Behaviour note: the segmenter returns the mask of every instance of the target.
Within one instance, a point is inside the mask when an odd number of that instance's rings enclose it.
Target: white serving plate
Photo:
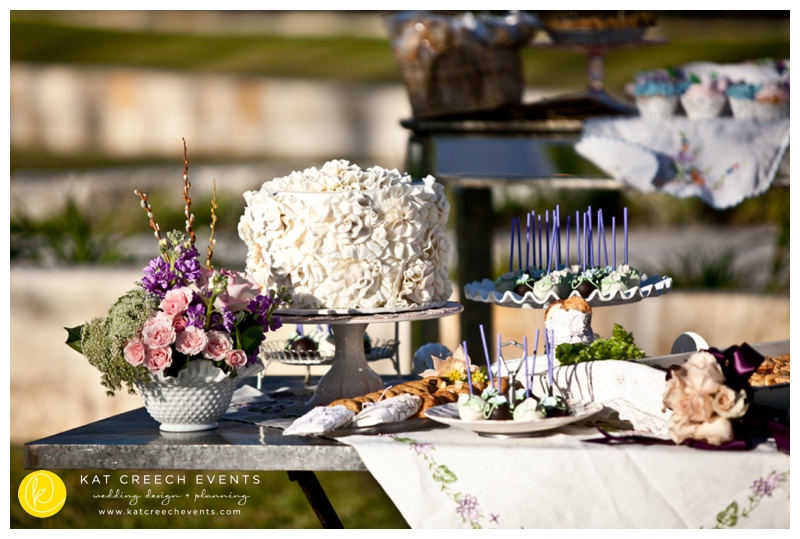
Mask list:
[[[525,308],[545,308],[555,301],[562,299],[552,292],[543,300],[537,299],[530,290],[523,297],[511,291],[503,292],[496,290],[494,281],[485,278],[482,282],[475,281],[464,286],[466,297],[471,300],[486,303],[491,303],[506,307]],[[672,278],[655,275],[643,280],[639,286],[631,288],[624,292],[615,291],[607,296],[602,295],[600,290],[593,291],[586,301],[593,307],[618,305],[634,303],[649,297],[657,297],[669,293],[671,289]],[[579,295],[578,291],[574,291],[569,295]]]
[[[568,404],[571,412],[568,416],[525,421],[501,420],[467,421],[459,419],[457,403],[450,403],[433,407],[425,411],[426,417],[443,424],[478,433],[480,435],[494,437],[508,437],[525,436],[550,430],[588,419],[602,410],[603,404],[590,402],[577,402]]]

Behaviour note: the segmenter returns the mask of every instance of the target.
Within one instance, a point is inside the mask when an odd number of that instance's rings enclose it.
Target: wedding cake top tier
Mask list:
[[[415,182],[409,175],[375,166],[364,170],[344,160],[326,162],[322,169],[311,168],[266,182],[260,190],[245,192],[246,208],[239,224],[239,235],[248,247],[247,270],[263,288],[287,286],[293,296],[293,309],[408,309],[439,305],[447,301],[452,293],[447,267],[451,246],[444,234],[450,207],[441,185],[431,176]]]

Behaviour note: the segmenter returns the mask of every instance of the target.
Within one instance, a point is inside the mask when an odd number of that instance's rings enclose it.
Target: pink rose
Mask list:
[[[721,368],[716,359],[713,355],[707,352],[696,352],[689,357],[685,362],[680,372],[685,376],[687,384],[702,393],[712,395],[717,392],[718,386],[725,381]]]
[[[167,291],[159,306],[161,309],[168,317],[173,318],[177,315],[183,313],[188,307],[193,297],[193,293],[191,289],[187,287],[180,288]]]
[[[229,351],[233,350],[233,340],[230,334],[222,331],[212,330],[207,333],[208,341],[206,347],[203,351],[203,357],[217,361],[224,359]]]
[[[133,366],[139,366],[144,362],[146,351],[145,345],[139,339],[132,339],[127,342],[123,350],[124,359]]]
[[[208,343],[208,338],[204,330],[193,326],[187,326],[185,330],[177,334],[175,350],[188,356],[200,354],[204,350]]]
[[[172,323],[172,317],[165,316],[162,312],[147,320],[144,325],[142,331],[142,340],[145,345],[152,349],[157,348],[162,348],[170,345],[175,342],[176,333]]]
[[[187,318],[183,314],[179,314],[173,318],[173,326],[176,332],[180,332],[185,330],[187,326]]]
[[[746,392],[742,389],[737,393],[728,386],[721,385],[719,390],[713,398],[713,408],[716,413],[722,417],[730,419],[740,417],[745,414],[748,408],[746,401]]]
[[[685,380],[680,374],[680,371],[673,371],[672,376],[666,383],[663,401],[665,407],[673,410],[678,406],[679,402],[683,399],[683,395],[687,388]]]
[[[250,275],[238,272],[233,272],[221,269],[220,273],[226,276],[228,280],[227,289],[216,297],[214,305],[217,309],[225,307],[234,312],[246,309],[248,305],[260,292],[259,286]]]
[[[162,372],[172,364],[172,358],[171,356],[172,352],[170,347],[148,349],[144,361],[144,365],[154,374]]]
[[[689,387],[687,387],[680,397],[676,398],[672,408],[674,414],[694,422],[705,422],[713,415],[713,401],[711,396],[703,393],[698,392]]]
[[[719,416],[715,416],[708,421],[698,425],[694,435],[694,439],[702,440],[711,445],[721,445],[734,439],[732,424],[729,420]]]
[[[669,433],[670,437],[676,444],[680,444],[687,439],[694,439],[698,424],[687,420],[683,417],[673,414],[669,421]]]
[[[225,362],[229,365],[237,369],[243,367],[247,364],[247,357],[246,353],[242,350],[239,349],[229,350],[226,356]]]

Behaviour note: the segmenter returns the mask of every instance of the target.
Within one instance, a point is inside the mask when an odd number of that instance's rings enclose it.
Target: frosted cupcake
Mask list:
[[[759,88],[757,85],[746,83],[737,83],[729,86],[726,90],[734,119],[751,119],[756,117],[756,106],[755,95]]]
[[[725,92],[727,85],[727,80],[713,77],[701,78],[693,74],[681,87],[680,102],[688,118],[692,120],[703,120],[720,117],[727,103],[727,96]]]
[[[655,70],[638,75],[633,92],[637,107],[641,117],[648,120],[659,121],[671,118],[675,113],[679,100],[676,86],[672,78],[666,70]]]
[[[789,117],[789,83],[767,82],[755,94],[755,116],[760,119],[769,120],[775,120]]]

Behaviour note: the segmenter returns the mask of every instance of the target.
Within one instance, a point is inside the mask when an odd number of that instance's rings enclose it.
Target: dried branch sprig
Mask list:
[[[216,201],[216,181],[215,178],[212,182],[211,216],[211,222],[210,224],[211,232],[209,240],[207,259],[206,266],[209,270],[213,269],[211,261],[213,257],[213,248],[215,244],[214,234],[215,230],[215,225],[217,220],[216,211],[218,207]]]
[[[189,234],[192,245],[196,242],[196,237],[192,227],[195,218],[193,214],[191,214],[191,197],[189,197],[189,188],[192,186],[188,179],[188,168],[187,151],[185,139],[182,138],[184,147],[184,165],[183,180],[184,184],[183,197],[185,201],[186,231]]]
[[[162,239],[160,233],[160,227],[154,220],[154,218],[150,204],[147,201],[148,198],[146,194],[142,192],[135,188],[134,193],[139,196],[141,201],[140,203],[142,207],[146,212],[149,219],[149,225],[153,228],[155,237],[160,242]]]

